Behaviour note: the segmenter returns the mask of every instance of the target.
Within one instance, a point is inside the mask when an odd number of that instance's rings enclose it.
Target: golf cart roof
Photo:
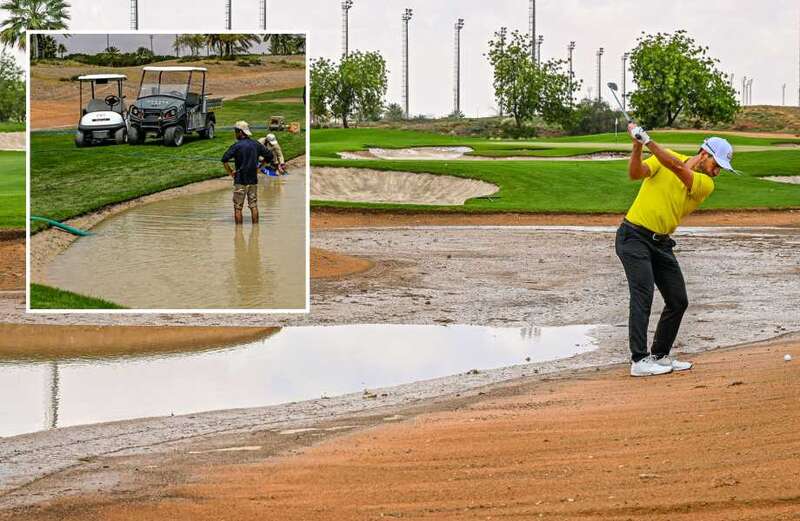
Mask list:
[[[168,72],[207,72],[207,68],[197,67],[180,67],[177,66],[173,67],[143,67],[143,71]]]
[[[127,76],[118,74],[96,74],[92,75],[88,75],[80,76],[78,78],[79,81],[85,81],[108,80],[127,80]]]

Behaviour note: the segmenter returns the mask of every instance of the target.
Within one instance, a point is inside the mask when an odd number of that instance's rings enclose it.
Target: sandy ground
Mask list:
[[[497,192],[499,187],[479,180],[430,174],[374,170],[370,169],[315,167],[311,179],[311,200],[331,201],[413,204],[438,205],[464,205],[467,199],[489,196]]]
[[[25,141],[26,136],[25,132],[0,132],[0,150],[15,150],[19,151],[27,149]]]
[[[488,160],[509,161],[564,161],[564,157],[513,156],[496,157],[475,155],[467,155],[474,150],[468,147],[417,147],[404,149],[393,149],[371,148],[365,151],[345,152],[337,153],[343,159],[372,159],[395,160],[473,160],[484,161]],[[569,156],[568,161],[581,161],[627,159],[630,155],[627,153],[602,152],[589,154]]]
[[[128,75],[124,91],[128,104],[137,98],[141,73],[141,67],[117,68],[101,68],[74,63],[66,66],[40,65],[33,68],[31,86],[31,129],[75,127],[79,116],[79,88],[78,83],[64,80],[77,75],[109,72]],[[305,69],[288,63],[303,63],[303,57],[263,57],[264,65],[260,67],[240,67],[234,62],[207,62],[203,61],[182,63],[176,61],[160,62],[158,66],[200,66],[208,68],[206,91],[213,96],[228,99],[253,94],[303,86],[305,82]],[[84,103],[87,95],[84,88]]]
[[[159,354],[209,349],[264,339],[277,332],[280,328],[170,327],[75,326],[15,324],[0,324],[0,360],[67,359],[71,358],[110,357]]]
[[[697,356],[694,371],[647,379],[630,379],[624,367],[570,373],[553,378],[529,377],[462,396],[457,395],[408,407],[377,410],[370,415],[331,418],[294,429],[275,427],[252,432],[184,440],[149,455],[133,450],[88,459],[83,465],[50,476],[25,488],[33,495],[59,485],[69,491],[85,487],[82,493],[35,505],[8,507],[0,511],[0,518],[19,520],[195,520],[304,519],[359,520],[390,518],[417,519],[509,519],[796,520],[800,511],[800,469],[796,464],[800,451],[800,364],[782,361],[784,352],[800,358],[800,343],[796,337],[742,349],[722,350]],[[0,497],[6,505],[23,490]]]

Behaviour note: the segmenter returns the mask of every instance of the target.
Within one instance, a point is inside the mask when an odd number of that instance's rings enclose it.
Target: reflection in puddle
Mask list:
[[[470,326],[357,325],[351,326],[286,328],[270,338],[231,348],[197,353],[108,360],[71,360],[55,362],[0,362],[0,396],[5,396],[0,405],[0,436],[7,436],[51,428],[136,418],[185,414],[194,412],[264,406],[333,396],[463,373],[474,369],[483,370],[532,362],[542,362],[568,357],[597,348],[588,334],[593,326],[572,326],[556,328],[493,328]]]
[[[48,283],[63,289],[106,299],[131,308],[148,309],[301,309],[305,307],[306,270],[305,175],[299,173],[278,179],[259,178],[259,197],[260,225],[249,224],[249,211],[245,209],[245,226],[233,225],[231,189],[189,195],[136,207],[104,220],[92,229],[95,235],[79,239],[53,261],[47,272]]]

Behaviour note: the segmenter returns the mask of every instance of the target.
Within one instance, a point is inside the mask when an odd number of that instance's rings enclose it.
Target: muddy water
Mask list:
[[[60,288],[106,299],[131,308],[146,309],[217,309],[240,308],[263,309],[302,309],[305,305],[306,273],[306,236],[305,175],[300,171],[284,178],[259,179],[258,205],[261,219],[257,226],[249,224],[249,209],[244,209],[245,225],[237,227],[233,223],[231,189],[194,194],[137,207],[109,218],[92,229],[95,235],[78,239],[50,265],[46,274],[48,283]]]
[[[270,338],[231,348],[197,353],[107,360],[81,359],[35,362],[25,361],[0,363],[0,396],[15,395],[14,400],[0,400],[0,437],[53,428],[135,418],[184,414],[203,411],[271,405],[358,392],[478,370],[556,360],[596,349],[589,326],[526,328],[494,328],[471,326],[356,325],[352,326],[286,328]]]

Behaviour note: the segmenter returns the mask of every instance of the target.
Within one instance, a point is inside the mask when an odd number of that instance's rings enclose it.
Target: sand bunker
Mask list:
[[[762,177],[762,179],[774,182],[793,184],[800,184],[800,176],[770,176],[768,177]]]
[[[25,150],[25,132],[2,132],[0,135],[0,150]]]
[[[447,176],[419,173],[379,171],[368,169],[314,167],[311,178],[311,198],[315,200],[357,202],[418,204],[429,205],[463,205],[467,199],[492,195],[500,189],[496,186],[482,181]]]
[[[350,160],[357,159],[408,160],[452,160],[495,161],[562,161],[566,160],[575,161],[610,160],[625,159],[630,155],[623,152],[603,152],[571,156],[548,157],[534,156],[513,156],[495,157],[475,155],[466,155],[474,150],[469,147],[414,147],[416,148],[395,149],[371,148],[365,151],[345,152],[337,153],[341,158]]]

